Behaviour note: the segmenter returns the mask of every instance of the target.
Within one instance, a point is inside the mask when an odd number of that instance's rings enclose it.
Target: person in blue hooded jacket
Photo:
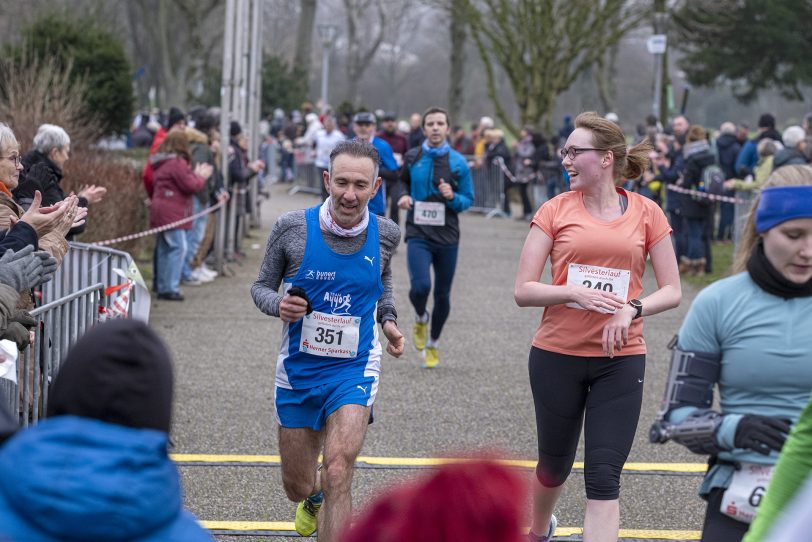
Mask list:
[[[439,363],[438,343],[443,327],[450,313],[450,291],[456,267],[460,232],[458,215],[470,207],[475,197],[470,170],[464,157],[451,148],[447,140],[450,128],[448,113],[440,107],[431,107],[422,116],[422,127],[426,138],[421,146],[412,148],[406,153],[398,187],[398,207],[408,210],[406,222],[407,262],[410,280],[409,298],[416,313],[413,340],[416,348],[424,353],[426,368],[435,368]],[[426,310],[431,287],[431,267],[434,267],[434,302],[431,316]]]
[[[378,152],[379,158],[379,165],[378,174],[384,180],[374,197],[369,200],[368,207],[371,212],[379,216],[385,216],[386,212],[387,187],[390,187],[398,181],[398,172],[399,168],[390,145],[383,139],[375,135],[376,129],[376,116],[370,112],[362,111],[355,114],[353,118],[353,130],[357,139],[364,141],[373,145]]]
[[[116,320],[96,327],[79,340],[69,353],[50,391],[46,419],[30,429],[19,431],[0,448],[0,541],[51,542],[115,542],[187,542],[214,540],[183,507],[179,472],[168,456],[168,433],[170,428],[173,381],[170,357],[161,340],[145,324],[131,320]]]

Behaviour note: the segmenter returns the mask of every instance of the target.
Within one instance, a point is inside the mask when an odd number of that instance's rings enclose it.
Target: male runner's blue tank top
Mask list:
[[[377,303],[384,290],[381,277],[379,232],[377,216],[370,212],[366,241],[358,252],[351,254],[337,254],[324,241],[319,219],[319,205],[306,210],[307,235],[305,253],[297,275],[284,281],[284,292],[295,285],[303,288],[312,302],[313,313],[296,322],[283,324],[283,337],[277,362],[276,385],[288,389],[306,389],[327,383],[365,376],[379,376],[382,351],[376,323]]]

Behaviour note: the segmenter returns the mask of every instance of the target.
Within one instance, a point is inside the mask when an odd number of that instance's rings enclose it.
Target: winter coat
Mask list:
[[[154,188],[150,208],[150,227],[160,227],[192,215],[192,196],[205,186],[205,180],[194,173],[187,161],[173,153],[162,153],[154,155],[151,159],[154,173]],[[187,222],[178,226],[177,229],[191,230],[192,222]]]
[[[393,153],[403,155],[409,150],[409,141],[405,136],[396,131],[390,134],[383,130],[382,130],[377,133],[375,137],[379,138],[387,142],[392,149]]]
[[[803,153],[794,149],[784,148],[775,153],[773,161],[773,171],[783,166],[790,165],[806,165],[809,163]]]
[[[735,161],[741,149],[741,145],[734,134],[725,133],[719,136],[716,141],[716,144],[720,167],[724,173],[726,179],[736,178]]]
[[[685,161],[683,188],[694,190],[699,190],[704,168],[716,163],[716,157],[705,141],[689,143],[684,147]],[[713,213],[713,202],[707,198],[689,196],[684,198],[682,209],[683,217],[694,219],[706,218]]]
[[[421,145],[425,137],[421,126],[410,131],[408,138],[409,147],[410,149]]]
[[[16,252],[24,248],[28,245],[31,245],[38,249],[38,236],[36,230],[25,222],[19,221],[10,229],[6,230],[0,230],[0,254],[5,254],[6,251],[10,249]]]
[[[53,205],[65,199],[66,195],[61,186],[63,171],[45,155],[37,150],[32,150],[22,157],[22,162],[24,169],[21,173],[18,186],[12,193],[15,199],[24,209],[28,209],[34,197],[34,192],[38,190],[42,196],[41,206],[45,207]],[[83,233],[87,224],[87,220],[84,224],[70,230],[67,235],[68,238]],[[83,197],[79,197],[79,207],[88,207],[88,200]]]
[[[213,170],[212,174],[206,182],[203,190],[197,192],[195,196],[202,206],[206,206],[216,201],[216,195],[220,192],[224,190],[221,173],[217,165],[217,160],[209,145],[208,138],[205,134],[193,128],[187,128],[186,133],[190,143],[192,168],[201,163],[206,163],[213,166]]]
[[[244,186],[248,184],[251,177],[256,174],[248,167],[248,157],[246,151],[238,144],[236,140],[232,139],[230,143],[228,168],[229,172],[229,178],[232,184],[242,185]]]
[[[518,142],[515,149],[515,174],[517,179],[523,182],[530,182],[535,179],[537,167],[533,160],[535,152],[535,147],[530,137],[526,137]],[[528,161],[527,165],[524,160]]]
[[[55,231],[51,231],[38,239],[39,249],[43,250],[47,252],[56,259],[58,265],[60,265],[70,246],[64,236]],[[10,197],[5,192],[0,192],[0,230],[5,230],[9,229],[12,216],[18,219],[24,214],[24,210]],[[17,308],[29,310],[34,306],[30,293],[26,293],[20,296],[20,301]]]
[[[759,142],[763,139],[770,139],[783,144],[781,134],[774,129],[769,129],[760,133],[755,139],[751,139],[745,142],[737,158],[735,168],[738,177],[743,178],[752,173],[753,169],[758,162],[758,156],[757,147]]]
[[[488,144],[486,147],[486,164],[492,164],[494,160],[498,157],[502,158],[506,167],[509,171],[513,172],[513,164],[511,154],[503,139],[494,144]]]
[[[168,134],[165,128],[161,126],[152,141],[149,154],[150,159],[147,162],[143,172],[143,179],[144,187],[149,197],[152,197],[154,188],[154,167],[151,159],[156,153],[161,144]]]
[[[17,433],[0,448],[0,540],[35,542],[183,542],[212,541],[211,537],[183,507],[179,472],[167,454],[167,433],[152,429],[138,429],[77,416],[65,415],[46,419],[34,427]]]

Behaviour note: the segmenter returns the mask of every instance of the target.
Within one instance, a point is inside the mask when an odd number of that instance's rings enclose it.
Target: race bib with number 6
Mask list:
[[[418,225],[429,226],[445,226],[445,213],[446,207],[445,203],[435,202],[416,201],[414,207],[414,223]]]
[[[614,294],[618,296],[626,302],[627,301],[628,289],[630,278],[630,271],[626,270],[609,268],[604,267],[571,263],[568,268],[567,285],[578,285]],[[586,310],[576,303],[567,303],[566,306],[579,309]]]
[[[318,356],[338,358],[346,358],[356,356],[358,351],[361,318],[353,316],[340,316],[315,311],[303,317],[299,351]]]
[[[735,471],[730,484],[723,495],[720,510],[723,514],[744,523],[751,523],[756,513],[773,473],[774,466],[745,462],[741,462],[741,469]]]

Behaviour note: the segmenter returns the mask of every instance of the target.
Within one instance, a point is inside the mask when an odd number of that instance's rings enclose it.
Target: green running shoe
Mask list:
[[[317,529],[317,516],[323,502],[323,491],[316,494],[309,496],[298,504],[295,517],[295,529],[298,534],[302,536],[311,536]]]
[[[428,323],[424,323],[416,322],[413,331],[413,338],[414,344],[417,350],[421,351],[425,349],[426,347],[428,331]]]
[[[440,363],[440,359],[438,349],[435,347],[426,347],[425,351],[424,368],[434,368]]]

